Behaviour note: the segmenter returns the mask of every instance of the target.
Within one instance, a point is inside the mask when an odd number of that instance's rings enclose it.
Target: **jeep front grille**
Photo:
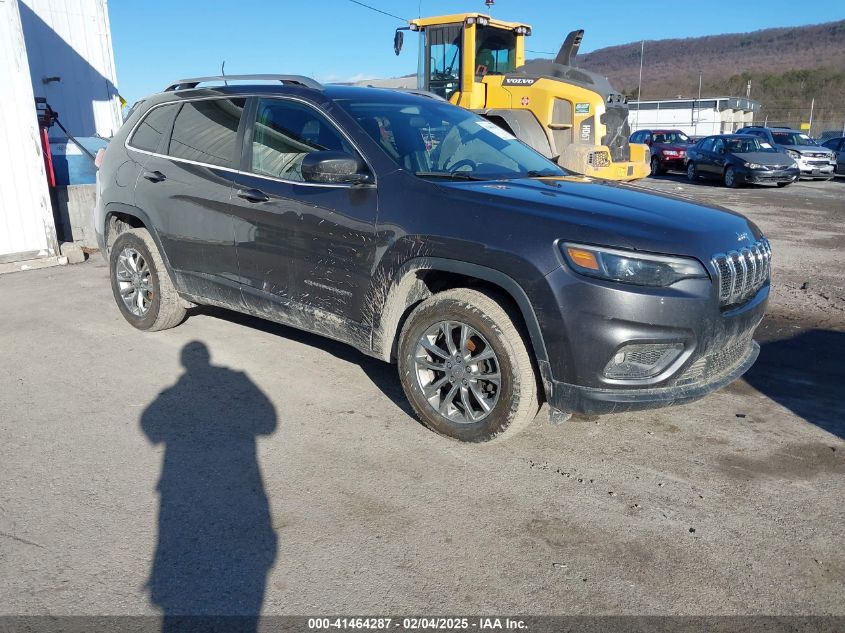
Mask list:
[[[771,273],[771,250],[768,240],[762,237],[759,242],[738,251],[732,251],[715,255],[713,259],[713,263],[718,271],[719,299],[722,306],[733,306],[741,304],[753,297],[761,287],[769,281]]]

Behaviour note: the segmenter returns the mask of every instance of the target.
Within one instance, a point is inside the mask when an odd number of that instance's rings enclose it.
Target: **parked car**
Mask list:
[[[826,141],[835,138],[842,136],[845,130],[840,129],[838,130],[827,130],[823,131],[819,134],[813,137],[816,142],[821,145],[824,145]]]
[[[801,177],[817,179],[829,179],[833,177],[835,162],[835,154],[817,144],[813,139],[803,132],[786,128],[749,126],[738,129],[737,134],[749,134],[759,137],[761,141],[785,152],[788,156],[796,161],[801,173]]]
[[[822,146],[836,153],[836,164],[835,173],[839,175],[845,175],[845,136],[840,136],[826,140]]]
[[[799,168],[794,160],[754,136],[739,134],[726,134],[707,137],[690,147],[687,153],[687,175],[690,181],[701,177],[719,179],[728,187],[734,188],[746,184],[776,184],[780,187],[784,187],[799,179]]]
[[[631,135],[628,142],[637,143],[644,143],[650,147],[651,175],[653,176],[662,174],[669,170],[683,171],[685,167],[686,150],[691,143],[690,139],[682,130],[640,130]]]
[[[109,264],[113,296],[123,317],[138,330],[155,331],[177,326],[192,304],[222,306],[343,341],[370,356],[398,364],[400,382],[417,416],[434,431],[466,442],[510,436],[532,420],[545,399],[557,420],[564,411],[597,414],[662,406],[696,399],[735,380],[753,364],[759,349],[752,336],[764,313],[769,293],[771,248],[758,227],[740,214],[645,190],[568,173],[495,125],[465,109],[418,94],[353,86],[325,86],[299,76],[274,76],[279,85],[237,84],[241,77],[183,80],[142,102],[119,131],[103,157],[96,210],[97,238]]]

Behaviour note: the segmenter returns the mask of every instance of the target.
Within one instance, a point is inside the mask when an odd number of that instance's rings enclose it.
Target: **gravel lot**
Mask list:
[[[715,202],[750,215],[771,239],[775,255],[775,290],[770,312],[759,332],[762,356],[747,378],[704,400],[677,408],[549,424],[545,407],[530,430],[502,446],[465,446],[434,436],[411,418],[394,369],[342,345],[294,330],[217,310],[198,310],[180,328],[147,335],[128,327],[113,304],[105,266],[98,255],[83,265],[0,275],[0,614],[145,614],[168,608],[249,610],[245,596],[257,597],[265,613],[778,614],[845,614],[845,406],[841,400],[845,383],[845,181],[735,190],[668,177],[641,182],[641,186]],[[183,368],[182,349],[196,340],[208,347],[214,369],[203,364],[201,347],[191,345]]]

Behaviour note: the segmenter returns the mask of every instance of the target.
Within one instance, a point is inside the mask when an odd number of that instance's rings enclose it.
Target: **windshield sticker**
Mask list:
[[[515,137],[497,125],[489,121],[485,120],[480,120],[475,122],[481,127],[491,132],[500,138],[507,140],[515,140]]]
[[[590,103],[576,103],[575,112],[581,114],[586,114],[590,112]]]
[[[761,147],[765,148],[766,149],[771,149],[772,146],[767,142],[760,142]]]

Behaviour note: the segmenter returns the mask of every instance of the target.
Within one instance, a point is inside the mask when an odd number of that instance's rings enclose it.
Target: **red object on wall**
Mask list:
[[[40,132],[42,148],[49,187],[56,188],[56,181],[51,152],[47,128],[41,126]]]

